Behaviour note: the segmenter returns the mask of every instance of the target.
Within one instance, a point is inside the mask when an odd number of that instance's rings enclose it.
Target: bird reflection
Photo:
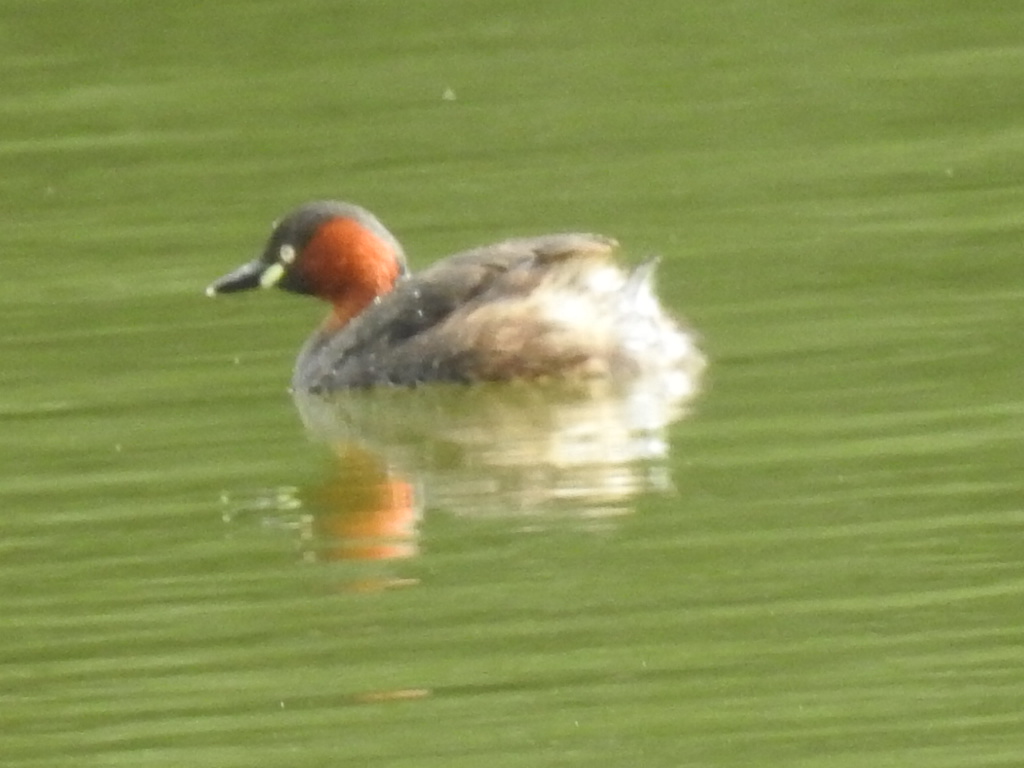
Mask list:
[[[315,557],[334,560],[393,560],[415,556],[419,550],[419,527],[426,508],[458,516],[513,516],[535,526],[557,518],[591,521],[628,513],[638,493],[671,491],[666,427],[685,414],[698,389],[665,391],[654,382],[632,382],[627,386],[604,381],[589,383],[504,383],[470,387],[438,385],[416,389],[378,389],[339,392],[328,396],[295,392],[294,400],[309,435],[332,448],[333,464],[324,482],[303,494],[309,516],[307,535],[315,544]],[[396,586],[385,578],[366,587]]]
[[[337,456],[336,470],[325,484],[311,490],[306,500],[307,506],[320,513],[314,517],[314,529],[318,538],[330,544],[323,554],[330,559],[359,560],[379,560],[411,557],[418,553],[416,534],[419,512],[412,486],[389,468],[382,457],[356,444],[345,443],[336,446]]]

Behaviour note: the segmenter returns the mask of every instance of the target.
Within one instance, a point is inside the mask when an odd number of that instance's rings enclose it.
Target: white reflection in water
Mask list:
[[[546,516],[570,516],[580,519],[606,518],[630,512],[636,494],[671,491],[667,426],[684,415],[698,388],[695,384],[683,393],[645,380],[626,386],[605,382],[445,386],[341,392],[330,396],[295,394],[295,404],[311,437],[330,446],[337,461],[323,485],[306,493],[315,536],[334,542],[327,557],[346,559],[382,559],[416,555],[417,527],[426,508],[463,516],[520,516],[536,524]]]

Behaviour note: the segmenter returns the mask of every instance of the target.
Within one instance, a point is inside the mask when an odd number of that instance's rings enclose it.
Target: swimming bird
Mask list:
[[[331,312],[300,350],[291,382],[295,390],[317,392],[380,386],[412,386],[434,382],[477,382],[514,380],[629,381],[654,377],[682,395],[692,393],[706,362],[692,331],[663,310],[654,292],[655,259],[626,270],[615,263],[616,240],[597,234],[569,233],[510,239],[457,253],[413,274],[409,270],[401,244],[370,211],[356,205],[336,201],[314,201],[293,210],[276,224],[260,256],[213,282],[206,290],[210,297],[249,289],[274,287],[323,299],[331,305]]]

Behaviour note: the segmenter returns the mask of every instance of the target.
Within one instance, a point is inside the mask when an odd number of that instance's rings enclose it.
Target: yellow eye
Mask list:
[[[290,265],[295,261],[296,255],[295,248],[289,244],[283,244],[279,251],[279,259],[283,264]]]

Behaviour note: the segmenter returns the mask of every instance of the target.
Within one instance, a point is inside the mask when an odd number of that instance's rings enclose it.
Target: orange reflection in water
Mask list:
[[[417,532],[418,513],[412,485],[392,471],[381,457],[358,445],[348,444],[335,447],[338,472],[314,492],[312,500],[317,510],[313,523],[314,532],[318,539],[334,543],[322,555],[328,559],[351,560],[379,560],[411,557],[418,553]]]

